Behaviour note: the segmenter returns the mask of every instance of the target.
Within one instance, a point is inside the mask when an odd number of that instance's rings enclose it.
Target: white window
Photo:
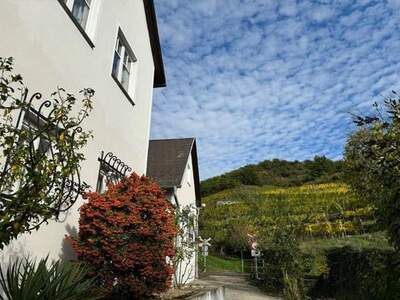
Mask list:
[[[128,93],[131,83],[133,79],[132,73],[133,65],[137,60],[133,52],[121,30],[119,30],[114,52],[113,64],[112,71],[112,75],[115,80],[120,84],[125,93]]]
[[[111,183],[115,184],[116,183],[121,179],[119,175],[113,172],[103,165],[100,166],[96,191],[99,193],[103,193],[107,190],[107,185]]]
[[[27,111],[24,116],[22,127],[22,130],[32,133],[38,132],[43,129],[46,125],[42,118],[39,117],[36,112],[31,111]],[[50,142],[51,136],[46,136],[42,134],[36,138],[32,142],[33,150],[37,151],[39,154],[50,155],[50,149],[51,145]],[[21,142],[26,142],[25,140]]]
[[[64,0],[64,2],[72,13],[73,16],[77,22],[81,25],[83,29],[86,29],[87,24],[90,10],[91,8],[91,4],[92,0]]]

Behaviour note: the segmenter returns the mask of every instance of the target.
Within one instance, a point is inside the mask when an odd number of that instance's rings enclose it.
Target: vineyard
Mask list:
[[[234,242],[242,232],[257,234],[264,232],[270,232],[282,224],[290,224],[296,226],[298,235],[303,241],[325,238],[341,238],[356,235],[361,235],[377,231],[374,215],[375,211],[374,207],[359,200],[353,196],[346,185],[333,183],[327,184],[310,184],[297,187],[280,188],[272,187],[244,187],[223,191],[209,196],[203,199],[206,206],[202,213],[200,226],[202,235],[212,237],[215,244],[219,246],[235,247]]]

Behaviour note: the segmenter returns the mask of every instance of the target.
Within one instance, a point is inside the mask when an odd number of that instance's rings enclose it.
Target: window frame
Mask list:
[[[134,106],[135,104],[130,93],[133,89],[135,79],[133,78],[134,74],[134,66],[138,61],[138,60],[120,27],[119,26],[117,33],[113,51],[112,62],[111,76],[117,84],[130,103]],[[128,77],[128,85],[124,87],[123,78],[124,67],[127,69]],[[117,54],[119,58],[118,66],[115,73],[115,68],[114,68],[116,57]],[[129,62],[129,66],[126,66],[125,60],[126,56]],[[118,53],[119,47],[121,44],[121,51]]]
[[[72,12],[73,5],[73,4],[75,0],[58,0],[59,3],[64,10],[75,25],[86,41],[93,50],[95,46],[92,40],[89,36],[86,30],[90,21],[90,17],[92,9],[94,4],[92,3],[96,0],[91,0],[89,8],[89,11],[87,21],[85,25],[85,29],[75,17]],[[83,0],[87,3],[89,1],[85,0]],[[72,5],[70,8],[71,3]]]
[[[116,183],[123,178],[123,177],[105,164],[101,162],[100,163],[100,164],[97,183],[96,186],[96,190],[98,193],[103,194],[107,189],[108,184],[112,183]]]
[[[32,132],[38,132],[42,130],[48,123],[35,109],[31,108],[25,111],[23,117],[20,129]],[[52,141],[45,136],[41,135],[36,138],[34,145],[33,143],[35,152],[40,152],[38,153],[48,156],[51,152],[51,145]],[[51,134],[53,138],[57,135],[57,131],[55,131]]]
[[[89,18],[90,13],[92,9],[92,0],[81,0],[83,1],[85,6],[87,9],[87,15],[84,24],[82,24],[82,19],[80,23],[78,20],[77,20],[80,25],[82,26],[85,31],[87,31],[88,24]],[[76,18],[75,14],[74,13],[75,6],[78,0],[65,0],[75,18]]]

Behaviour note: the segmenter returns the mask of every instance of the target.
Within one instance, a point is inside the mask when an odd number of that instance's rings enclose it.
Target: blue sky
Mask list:
[[[156,0],[156,4],[168,86],[155,92],[151,138],[188,137],[197,136],[201,178],[217,175],[244,165],[274,158],[293,160],[309,159],[316,155],[324,155],[333,159],[341,158],[346,137],[354,128],[349,113],[367,112],[374,101],[380,101],[393,89],[399,90],[400,52],[400,0],[377,1],[357,0],[316,1],[274,0]]]

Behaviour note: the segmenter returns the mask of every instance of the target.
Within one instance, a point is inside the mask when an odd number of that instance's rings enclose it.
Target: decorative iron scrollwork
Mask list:
[[[44,188],[37,191],[37,203],[46,203],[50,215],[59,220],[60,214],[70,209],[79,197],[89,186],[81,180],[79,166],[74,165],[65,173],[69,175],[64,177],[59,174],[69,168],[68,159],[75,155],[73,144],[66,144],[64,154],[58,147],[67,134],[70,140],[74,140],[75,135],[82,134],[81,121],[78,117],[75,123],[68,123],[67,127],[60,119],[56,124],[52,121],[57,119],[56,114],[61,105],[56,98],[36,104],[37,110],[34,106],[35,102],[42,99],[42,93],[35,93],[28,99],[28,89],[24,89],[21,100],[7,106],[4,101],[0,103],[0,110],[19,110],[18,117],[13,129],[14,135],[18,135],[21,139],[15,141],[15,147],[27,149],[27,158],[22,161],[23,165],[12,165],[19,161],[12,157],[6,155],[4,166],[0,176],[0,200],[5,201],[16,201],[32,187],[34,194],[34,183],[23,179],[8,185],[6,180],[13,168],[18,167],[25,168],[27,172],[40,172],[40,168],[44,166],[43,161],[46,156],[47,161],[58,162],[53,165],[51,163],[44,165],[49,168],[47,173],[50,183]],[[49,219],[45,217],[34,222],[28,230],[36,229]],[[65,155],[65,160],[59,158]],[[24,135],[18,133],[26,131]],[[0,203],[0,209],[4,206]],[[69,121],[65,117],[65,122]]]
[[[104,155],[104,151],[102,150],[101,155],[98,159],[100,163],[99,178],[98,176],[97,191],[99,192],[103,192],[106,184],[112,183],[116,183],[126,176],[130,172],[132,172],[132,168],[130,167],[111,152]]]
[[[104,157],[104,153],[102,150],[101,156],[98,160],[102,163],[105,164],[115,172],[120,174],[121,178],[122,177],[126,176],[126,173],[132,171],[132,168],[131,168],[111,152],[108,152]]]

